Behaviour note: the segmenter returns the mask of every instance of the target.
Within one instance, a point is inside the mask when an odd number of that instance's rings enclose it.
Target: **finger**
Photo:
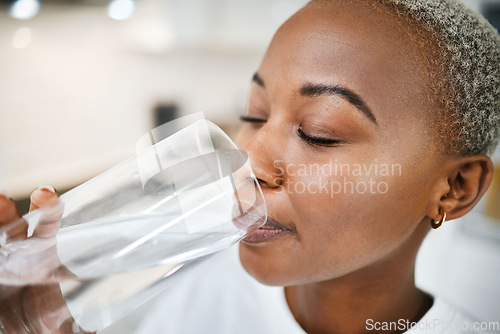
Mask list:
[[[59,229],[61,225],[61,220],[63,213],[63,203],[56,198],[56,202],[52,202],[50,206],[43,207],[40,209],[42,212],[38,222],[33,232],[33,237],[45,237],[43,238],[54,236]]]
[[[30,200],[30,206],[29,211],[32,211],[38,209],[43,206],[58,198],[56,191],[53,187],[46,185],[42,185],[44,186],[40,186],[31,193]]]
[[[21,216],[16,205],[13,200],[9,199],[6,194],[0,193],[0,227],[1,227],[16,220],[21,217]]]
[[[5,244],[16,241],[25,239],[27,236],[27,230],[28,226],[25,222],[20,220],[21,216],[15,203],[4,193],[0,193],[0,247]]]
[[[63,204],[58,198],[58,196],[54,188],[50,186],[40,186],[32,192],[30,199],[31,200],[30,211],[37,209],[41,209],[41,214],[38,223],[33,232],[33,236],[42,237],[49,237],[55,235],[60,226],[60,222],[63,212]]]

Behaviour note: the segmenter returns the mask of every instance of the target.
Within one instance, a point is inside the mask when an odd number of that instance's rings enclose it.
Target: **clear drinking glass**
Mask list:
[[[265,202],[259,185],[250,167],[247,155],[238,149],[225,133],[214,124],[205,120],[199,120],[185,127],[178,128],[173,125],[149,133],[139,141],[137,155],[61,196],[61,200],[25,215],[23,219],[0,230],[0,285],[18,285],[59,284],[67,306],[79,326],[88,331],[102,329],[161,291],[194,264],[238,242],[249,232],[264,224],[267,218]],[[22,224],[28,224],[28,238],[21,241],[11,241],[12,232]],[[55,234],[49,232],[54,229],[48,222],[58,221],[60,215],[60,227]]]

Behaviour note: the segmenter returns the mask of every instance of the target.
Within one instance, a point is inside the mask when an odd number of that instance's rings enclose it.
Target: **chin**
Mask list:
[[[291,284],[283,275],[279,273],[260,270],[257,268],[250,267],[243,264],[243,266],[246,271],[250,275],[255,279],[262,284],[269,286],[286,286]]]
[[[272,261],[273,259],[268,256],[259,256],[254,249],[250,249],[247,245],[240,244],[240,261],[244,269],[255,279],[262,284],[270,286],[283,286],[292,285],[293,281],[292,279],[294,270],[288,269],[283,261]]]

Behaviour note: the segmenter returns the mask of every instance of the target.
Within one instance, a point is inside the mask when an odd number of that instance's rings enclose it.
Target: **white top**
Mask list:
[[[209,333],[226,334],[285,334],[304,334],[305,332],[295,320],[287,305],[283,287],[271,287],[260,284],[243,269],[238,258],[237,247],[233,247],[194,269],[180,281],[173,285],[143,319],[136,332],[141,334],[160,333],[189,334]],[[422,319],[409,330],[407,334],[437,334],[494,333],[478,330],[474,327],[482,324],[476,322],[441,299],[436,298],[433,306]],[[367,333],[378,333],[386,326],[407,326],[392,328],[410,328],[405,322],[389,324],[377,323],[367,320]]]

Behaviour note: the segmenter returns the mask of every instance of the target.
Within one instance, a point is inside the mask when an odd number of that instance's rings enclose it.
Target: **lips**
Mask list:
[[[295,232],[290,228],[272,219],[268,218],[265,224],[257,229],[249,233],[242,241],[249,244],[261,243],[266,242],[277,239],[283,236]]]

